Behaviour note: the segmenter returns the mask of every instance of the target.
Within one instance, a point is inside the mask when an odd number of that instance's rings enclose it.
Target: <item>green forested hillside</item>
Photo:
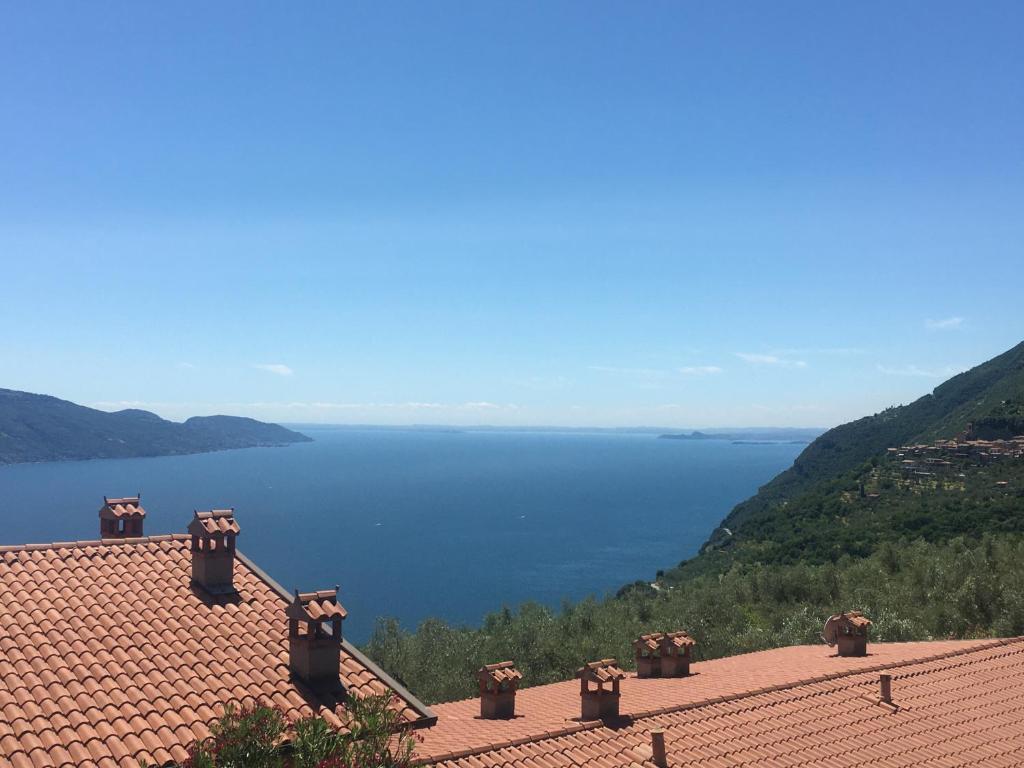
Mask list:
[[[789,547],[774,536],[783,528],[798,529],[808,535],[827,533],[811,529],[844,524],[842,511],[836,507],[840,495],[852,483],[858,483],[869,462],[883,457],[887,448],[913,442],[955,437],[973,423],[986,425],[988,432],[1012,433],[1017,406],[1010,404],[1024,402],[1024,342],[1007,352],[945,382],[929,394],[908,405],[889,408],[880,413],[836,427],[820,436],[805,449],[790,468],[762,487],[754,497],[738,505],[711,536],[701,552],[704,556],[682,566],[683,572],[721,568],[736,556],[787,561],[804,558],[834,557],[844,551],[863,555],[871,540],[849,542],[852,549],[806,548],[813,543],[803,536],[793,538]],[[875,526],[886,528],[884,519]]]
[[[411,633],[384,619],[366,649],[391,672],[431,702],[472,695],[474,670],[482,664],[513,658],[524,672],[526,685],[567,678],[584,660],[615,656],[629,664],[631,639],[643,632],[684,628],[697,636],[699,659],[801,642],[816,642],[824,618],[841,609],[863,609],[874,620],[873,637],[885,640],[1024,634],[1024,569],[1024,459],[1004,458],[988,463],[956,458],[939,472],[909,476],[887,448],[956,437],[972,426],[973,436],[989,439],[1020,435],[1024,407],[1024,343],[1004,354],[953,378],[919,400],[834,428],[813,441],[791,467],[733,510],[696,557],[657,577],[653,585],[641,580],[602,600],[589,600],[554,611],[533,604],[491,614],[479,628],[453,627],[431,619]]]
[[[872,638],[887,641],[957,637],[1010,636],[1024,634],[1024,538],[1012,535],[934,544],[921,541],[900,546],[887,544],[869,558],[842,558],[837,564],[733,566],[727,573],[694,577],[663,591],[631,590],[619,597],[568,604],[556,612],[534,603],[492,613],[478,628],[452,627],[437,619],[426,620],[415,633],[406,632],[393,621],[382,620],[365,651],[422,698],[431,703],[473,696],[477,686],[474,672],[486,663],[514,658],[527,686],[567,679],[587,660],[615,657],[632,668],[631,640],[644,632],[685,628],[697,638],[696,658],[705,659],[785,645],[818,642],[825,618],[840,609],[863,609],[874,622]]]
[[[925,517],[943,518],[934,534],[976,533],[991,513],[1015,529],[1019,523],[992,509],[1009,505],[1001,494],[986,493],[984,477],[970,482],[970,491],[960,495],[903,495],[872,508],[869,515],[857,514],[863,510],[843,502],[844,494],[858,488],[888,448],[908,443],[956,437],[974,423],[986,424],[991,432],[1000,431],[996,425],[1012,426],[1013,407],[1007,404],[1024,400],[1024,342],[1005,353],[947,381],[917,401],[836,427],[815,440],[795,461],[793,467],[777,476],[753,497],[737,506],[710,538],[701,553],[707,556],[681,566],[683,572],[723,567],[737,557],[754,561],[792,562],[800,559],[818,562],[847,553],[865,556],[882,540],[913,534],[903,522],[912,517],[927,529]]]

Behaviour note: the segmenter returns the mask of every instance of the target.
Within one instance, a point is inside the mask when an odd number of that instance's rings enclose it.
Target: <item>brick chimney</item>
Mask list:
[[[337,599],[338,588],[300,594],[296,589],[294,600],[286,609],[289,625],[290,670],[294,676],[299,678],[316,691],[325,691],[333,689],[339,685],[340,664],[340,650],[342,639],[342,621],[347,617],[347,612]]]
[[[143,537],[143,524],[146,513],[140,504],[141,494],[134,497],[110,498],[104,496],[104,505],[99,509],[100,527],[100,537],[104,539]]]
[[[227,595],[236,593],[233,583],[233,570],[237,536],[241,531],[235,519],[233,509],[221,509],[205,511],[196,510],[187,530],[191,536],[192,582],[201,587],[210,595]]]
[[[660,660],[662,677],[680,677],[689,675],[692,648],[696,645],[696,641],[685,631],[666,632],[661,639],[661,649]]]
[[[838,655],[843,657],[854,656],[867,656],[867,633],[872,622],[859,611],[848,611],[830,617],[825,625],[822,639],[830,646],[836,646]]]
[[[636,663],[637,677],[642,678],[659,677],[661,673],[661,652],[663,633],[652,633],[643,635],[633,642]]]
[[[515,699],[517,687],[522,675],[514,666],[514,662],[508,661],[483,666],[477,673],[481,704],[481,719],[510,719],[515,717]]]
[[[620,696],[619,683],[626,676],[615,659],[605,659],[589,663],[577,671],[576,676],[581,680],[581,719],[585,721],[618,717]]]

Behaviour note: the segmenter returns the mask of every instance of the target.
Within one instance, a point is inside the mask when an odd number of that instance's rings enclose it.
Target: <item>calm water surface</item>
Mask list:
[[[189,456],[0,466],[0,543],[10,544],[96,538],[101,497],[143,493],[147,534],[183,532],[195,508],[235,507],[242,530],[238,547],[287,588],[315,589],[341,584],[341,599],[349,611],[345,634],[358,642],[366,639],[378,615],[396,616],[409,628],[431,614],[455,622],[477,622],[485,612],[531,599],[556,606],[561,600],[610,591],[692,555],[730,508],[791,463],[803,446],[660,440],[647,434],[394,431],[329,428],[302,429],[316,441],[278,449],[251,449]]]

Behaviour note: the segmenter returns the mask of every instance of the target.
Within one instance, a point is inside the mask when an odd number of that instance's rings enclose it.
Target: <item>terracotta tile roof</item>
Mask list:
[[[146,512],[142,507],[140,503],[140,496],[134,497],[112,498],[104,497],[104,505],[100,511],[101,516],[111,518],[124,518],[145,517]]]
[[[317,713],[341,727],[342,703],[330,694],[315,694],[290,678],[286,610],[290,597],[242,555],[236,556],[234,582],[239,594],[232,599],[216,601],[191,588],[189,535],[0,547],[0,765],[30,768],[53,766],[137,767],[140,759],[158,765],[185,758],[184,745],[209,735],[208,724],[221,714],[226,703],[263,699],[294,718]],[[351,694],[377,694],[395,689],[405,720],[421,725],[430,723],[431,713],[346,641],[341,648],[341,680]]]
[[[199,534],[203,532],[210,535],[221,535],[230,533],[236,535],[240,534],[240,528],[234,517],[234,509],[224,509],[220,510],[200,511],[196,510],[194,519],[189,528],[189,532]]]
[[[867,657],[837,657],[824,646],[797,646],[696,663],[689,677],[637,679],[631,674],[621,684],[620,718],[613,722],[579,721],[579,685],[569,681],[519,690],[515,720],[478,719],[478,701],[473,699],[434,706],[439,723],[423,733],[424,741],[416,748],[419,762],[451,768],[556,768],[578,766],[651,768],[650,730],[665,729],[669,766],[682,766],[923,765],[1024,765],[1024,637],[1009,640],[872,643]],[[892,675],[893,706],[878,703],[880,669]]]

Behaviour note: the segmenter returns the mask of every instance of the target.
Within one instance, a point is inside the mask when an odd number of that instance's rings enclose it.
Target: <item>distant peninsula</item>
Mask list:
[[[311,441],[310,437],[280,426],[242,417],[224,416],[192,417],[182,423],[168,421],[146,410],[128,409],[110,413],[90,408],[51,396],[0,388],[0,464],[107,458],[145,457],[200,453],[240,448],[278,446]]]
[[[694,441],[713,440],[752,445],[763,444],[808,444],[820,435],[824,430],[820,429],[800,428],[745,428],[733,430],[711,430],[661,434],[658,438],[663,439]]]

